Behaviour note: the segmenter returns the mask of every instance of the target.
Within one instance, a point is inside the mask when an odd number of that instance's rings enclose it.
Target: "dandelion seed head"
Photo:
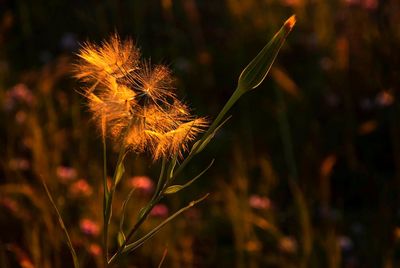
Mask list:
[[[173,91],[173,81],[170,70],[167,67],[160,65],[155,66],[152,70],[150,63],[145,61],[141,65],[141,66],[135,76],[133,86],[137,89],[139,93],[139,97],[141,97],[145,100],[151,100],[152,103],[156,103],[162,107],[170,105],[170,101],[175,99],[177,97]]]
[[[195,138],[197,134],[201,132],[203,128],[207,125],[207,121],[203,118],[199,118],[185,123],[180,124],[177,128],[170,131],[164,134],[160,137],[153,155],[155,160],[156,159],[170,155],[174,155],[178,154],[182,158],[182,152],[188,150],[187,143],[191,141]]]
[[[207,126],[207,119],[192,116],[188,107],[178,99],[174,92],[173,79],[170,71],[167,67],[160,65],[152,67],[149,61],[139,62],[140,53],[134,46],[132,40],[122,41],[116,35],[100,46],[86,43],[78,55],[81,60],[76,69],[77,77],[86,82],[94,84],[83,90],[83,94],[86,98],[88,107],[93,115],[93,119],[101,131],[102,135],[110,137],[113,141],[128,149],[137,153],[149,152],[154,160],[164,157],[171,157],[175,155],[181,155],[187,148],[189,142]]]
[[[134,45],[132,40],[128,39],[124,41],[120,40],[119,36],[115,34],[108,42],[104,42],[102,45],[98,46],[91,43],[85,43],[77,56],[82,60],[77,66],[76,77],[86,81],[94,81],[101,80],[110,76],[116,78],[120,78],[125,76],[131,72],[136,70],[139,62],[140,54],[139,50]]]

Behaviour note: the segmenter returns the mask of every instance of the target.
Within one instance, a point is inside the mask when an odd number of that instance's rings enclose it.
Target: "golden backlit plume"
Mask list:
[[[110,77],[119,78],[125,76],[131,72],[136,70],[138,67],[140,56],[140,52],[134,45],[132,40],[121,41],[118,35],[115,35],[110,38],[109,42],[106,42],[99,46],[89,43],[84,44],[78,55],[81,60],[76,66],[76,77],[86,81],[95,81],[106,79]]]
[[[161,107],[165,106],[169,106],[169,102],[176,97],[173,91],[172,92],[173,86],[173,80],[171,75],[169,69],[164,66],[160,65],[155,66],[154,69],[152,69],[149,62],[144,62],[140,67],[135,75],[134,85],[138,90],[139,98],[142,98],[142,100],[151,99],[153,102],[161,105]]]
[[[131,40],[123,41],[115,34],[110,40],[99,46],[89,43],[85,44],[79,53],[80,62],[76,66],[76,77],[93,85],[83,90],[83,94],[87,99],[89,110],[93,113],[93,118],[103,135],[108,135],[111,139],[127,149],[139,153],[150,152],[154,160],[164,157],[171,157],[175,155],[182,155],[182,151],[187,150],[187,143],[195,139],[196,135],[201,132],[207,127],[207,121],[203,118],[196,118],[191,115],[187,106],[177,99],[176,95],[173,91],[173,79],[170,71],[166,66],[158,65],[152,68],[149,61],[140,62],[140,53]]]

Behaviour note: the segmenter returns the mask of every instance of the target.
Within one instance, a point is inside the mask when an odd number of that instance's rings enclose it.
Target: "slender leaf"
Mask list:
[[[209,165],[200,173],[188,182],[186,184],[182,185],[174,185],[170,186],[165,189],[164,194],[172,194],[177,192],[189,186],[190,185],[199,178],[211,167],[214,162],[214,158]]]
[[[195,143],[192,150],[195,150],[195,152],[193,153],[197,154],[201,152],[208,144],[214,137],[219,130],[232,116],[229,116],[220,124],[214,129],[212,133],[211,133],[206,136],[202,137],[202,139]]]
[[[191,160],[196,153],[204,149],[204,147],[212,138],[209,137],[219,125],[226,114],[240,98],[246,92],[257,87],[264,80],[270,69],[280,49],[294,25],[296,20],[294,15],[286,21],[282,27],[252,61],[248,64],[239,77],[238,86],[224,106],[200,141],[193,147],[191,152],[178,168],[174,175],[177,176],[186,166]],[[200,149],[196,148],[200,146]]]
[[[144,236],[135,242],[132,243],[127,245],[123,251],[123,253],[128,253],[133,251],[142,245],[148,240],[154,236],[160,229],[172,220],[184,212],[197,204],[205,199],[210,195],[206,193],[206,195],[199,199],[194,201],[192,201],[186,206],[182,208],[169,217],[152,230]],[[110,260],[110,264],[111,262],[113,260]]]
[[[58,217],[58,219],[60,226],[62,229],[64,233],[67,244],[69,249],[72,256],[73,261],[74,265],[75,268],[79,268],[79,264],[76,252],[73,246],[69,235],[62,218],[60,213],[56,205],[48,188],[44,180],[42,178],[42,183],[49,199]]]
[[[162,162],[162,164],[158,180],[156,189],[152,198],[153,201],[158,195],[161,189],[162,184],[163,185],[165,169],[167,160],[165,159],[167,158],[163,157]]]
[[[310,215],[306,200],[303,193],[298,184],[295,180],[291,179],[290,178],[289,183],[290,189],[294,197],[295,202],[297,209],[297,211],[299,218],[301,230],[302,248],[303,258],[306,265],[307,263],[312,251],[312,244],[313,238],[312,225],[310,219]]]
[[[121,161],[118,165],[116,171],[114,183],[115,184],[114,187],[116,187],[121,179],[125,171],[125,169],[123,161]]]
[[[161,268],[164,261],[167,255],[168,251],[168,250],[166,247],[165,250],[164,250],[162,258],[158,266],[158,268]]]
[[[133,193],[136,189],[137,188],[132,188],[131,190],[124,201],[122,206],[122,210],[120,220],[120,226],[119,224],[120,231],[123,235],[123,227],[125,216],[126,208],[127,204],[131,198],[133,194]]]
[[[175,154],[175,155],[170,164],[168,172],[168,177],[169,175],[168,179],[171,180],[169,179],[173,178],[174,171],[177,163],[178,154]]]
[[[117,237],[118,246],[121,246],[125,243],[126,239],[124,233],[121,231],[119,231]]]
[[[246,67],[242,72],[239,78],[238,85],[238,89],[242,91],[247,91],[255,88],[259,86],[263,81],[267,75],[271,67],[287,36],[290,33],[296,21],[296,19],[294,15],[287,20],[281,28],[275,35],[259,53]]]

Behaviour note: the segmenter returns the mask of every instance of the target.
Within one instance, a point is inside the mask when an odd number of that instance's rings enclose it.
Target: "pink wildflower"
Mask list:
[[[77,174],[76,170],[74,168],[66,166],[59,166],[56,171],[58,178],[63,182],[65,182],[73,180],[76,178]]]
[[[89,252],[94,256],[100,256],[102,252],[102,250],[100,246],[97,244],[94,243],[90,244],[89,248]]]
[[[4,107],[7,110],[12,110],[18,102],[19,103],[23,103],[28,105],[29,106],[33,106],[35,103],[35,97],[32,93],[30,89],[24,84],[22,83],[18,83],[20,84],[15,85],[11,90],[7,91],[5,98]]]
[[[99,235],[100,231],[100,228],[98,224],[92,220],[90,219],[85,218],[80,221],[80,228],[83,233],[87,235],[94,236],[95,236]]]
[[[257,209],[264,210],[266,210],[270,208],[271,206],[271,202],[269,198],[256,195],[252,195],[249,199],[249,203],[250,207]]]
[[[81,179],[77,181],[70,186],[69,191],[71,194],[72,195],[76,197],[86,197],[91,195],[93,191],[91,186],[88,184],[86,180],[82,179]]]
[[[156,217],[163,218],[167,217],[169,213],[169,211],[167,206],[163,204],[156,204],[150,213],[150,216]]]
[[[130,181],[131,186],[145,193],[150,193],[153,189],[154,188],[154,184],[153,182],[149,177],[145,176],[135,176],[131,178]]]

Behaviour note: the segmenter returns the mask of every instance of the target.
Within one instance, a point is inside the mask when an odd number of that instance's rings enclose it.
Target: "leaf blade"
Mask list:
[[[211,167],[214,162],[214,158],[209,165],[201,172],[196,176],[185,184],[181,185],[172,185],[168,187],[164,190],[164,194],[172,194],[177,192],[189,186],[199,178]]]
[[[291,31],[296,22],[296,18],[294,14],[286,21],[278,32],[274,36],[264,47],[250,63],[246,66],[242,72],[239,77],[238,84],[238,89],[242,91],[248,91],[254,89],[260,85],[266,77],[280,50],[286,38]]]

